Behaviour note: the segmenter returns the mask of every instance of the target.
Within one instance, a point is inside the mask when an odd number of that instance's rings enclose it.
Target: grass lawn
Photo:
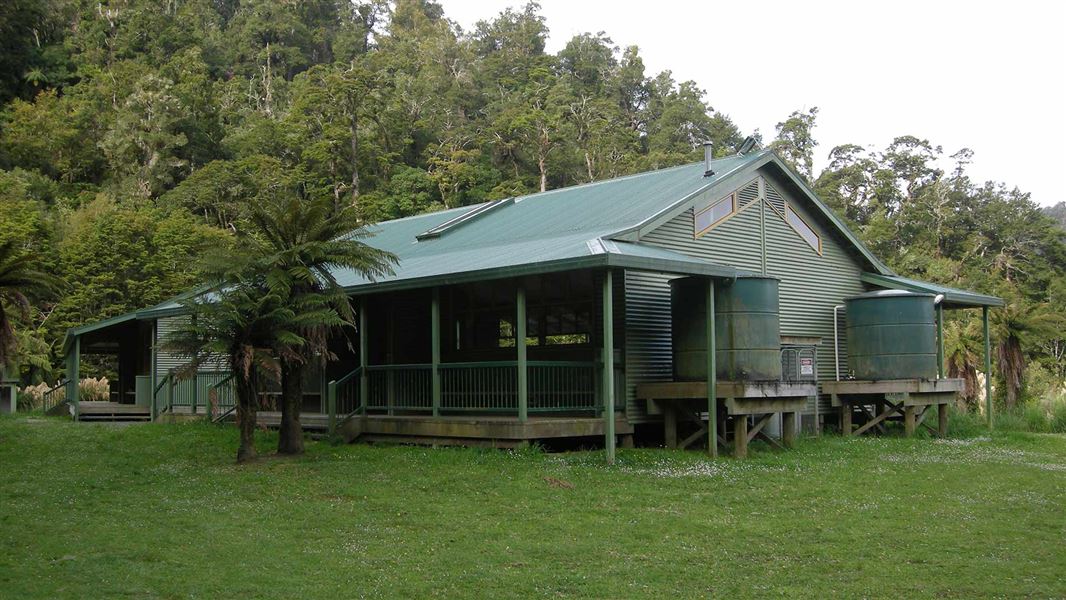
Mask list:
[[[756,452],[749,461],[709,461],[697,453],[623,449],[616,466],[606,467],[600,452],[557,454],[309,443],[307,456],[235,467],[236,429],[202,424],[113,426],[0,417],[0,597],[48,597],[528,597],[532,596],[639,597],[1066,597],[1066,436],[1025,434],[949,440],[878,438],[806,440],[792,453]],[[269,452],[275,436],[262,435],[262,451]]]

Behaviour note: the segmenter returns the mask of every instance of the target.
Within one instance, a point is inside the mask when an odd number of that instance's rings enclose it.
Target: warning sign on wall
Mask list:
[[[800,375],[814,375],[813,358],[800,358]]]

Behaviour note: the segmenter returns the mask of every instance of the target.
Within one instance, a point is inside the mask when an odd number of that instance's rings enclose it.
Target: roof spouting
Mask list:
[[[1004,306],[1003,300],[997,297],[923,281],[907,278],[895,275],[886,275],[871,273],[863,273],[861,278],[863,282],[885,288],[943,295],[945,307],[959,308],[988,307]]]

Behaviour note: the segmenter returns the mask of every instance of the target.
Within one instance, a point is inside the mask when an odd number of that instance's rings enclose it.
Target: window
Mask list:
[[[510,320],[501,319],[499,332],[498,347],[503,348],[513,348],[516,344],[516,339],[514,327]],[[538,346],[540,341],[539,337],[527,335],[526,342],[526,346]]]
[[[694,222],[695,235],[698,237],[736,212],[736,204],[735,193],[730,195],[718,201],[702,211],[696,214]]]
[[[552,345],[586,345],[590,343],[590,332],[592,328],[592,312],[591,305],[582,302],[571,305],[527,305],[527,346]],[[510,319],[500,319],[498,347],[515,347],[516,339],[514,327]]]
[[[571,272],[546,276],[525,278],[527,315],[526,346],[560,346],[589,345],[592,341],[595,299],[593,280],[588,273]],[[445,312],[454,315],[454,351],[514,348],[516,342],[515,286],[502,282],[480,282],[451,288]]]
[[[786,222],[820,255],[822,252],[820,236],[790,206],[786,204]]]

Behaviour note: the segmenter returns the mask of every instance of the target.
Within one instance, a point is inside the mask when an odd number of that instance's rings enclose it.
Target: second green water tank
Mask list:
[[[715,287],[716,372],[719,379],[737,381],[779,381],[782,377],[780,348],[779,301],[779,281],[773,277],[750,276],[739,278],[731,282],[718,282]],[[706,311],[707,280],[700,278],[682,278],[671,281],[672,336],[674,359],[674,375],[676,380],[705,380],[707,375],[706,362]]]
[[[868,293],[846,299],[846,328],[848,363],[854,377],[861,380],[912,379],[919,378],[932,379],[937,377],[937,352],[934,295],[895,290],[883,290]]]

